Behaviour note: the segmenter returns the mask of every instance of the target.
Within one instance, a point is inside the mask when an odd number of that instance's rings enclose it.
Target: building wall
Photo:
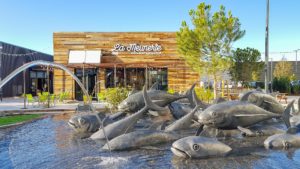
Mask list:
[[[292,70],[293,74],[295,74],[297,80],[300,80],[300,62],[298,61],[287,61],[287,62],[292,64]],[[274,62],[269,62],[269,68],[270,72],[269,76],[271,79],[271,77],[275,78],[274,77],[273,73],[275,69],[277,63],[281,61],[272,61]],[[262,73],[260,75],[260,80],[263,81],[264,81],[264,71],[262,71]],[[270,68],[272,67],[272,69]],[[271,65],[272,63],[272,66]]]
[[[53,56],[41,52],[37,52],[33,50],[7,43],[3,42],[0,41],[0,60],[1,58],[0,64],[1,62],[0,69],[0,77],[3,79],[11,73],[16,69],[20,67],[25,63],[31,62],[36,60],[53,61]],[[23,74],[19,73],[5,85],[4,85],[2,89],[3,93],[3,97],[8,97],[19,96],[23,94]],[[25,88],[26,93],[30,93],[31,88],[29,72],[28,69],[25,72],[26,90]],[[23,54],[33,53],[30,55],[25,55]],[[50,85],[50,91],[52,87]]]
[[[164,65],[168,67],[168,88],[174,89],[177,91],[183,91],[190,87],[190,85],[199,79],[199,75],[186,66],[183,60],[179,58],[179,55],[177,51],[176,38],[176,32],[113,32],[109,33],[91,32],[58,32],[53,34],[54,52],[54,62],[66,65],[68,64],[68,58],[69,50],[99,50],[111,52],[115,44],[122,44],[126,45],[134,43],[144,45],[158,44],[162,46],[161,54],[157,55],[135,54],[128,52],[119,52],[114,56],[102,56],[102,63],[136,63],[138,62],[149,63],[153,66],[159,67]],[[54,91],[58,92],[62,90],[66,91],[74,91],[74,84],[69,76],[65,77],[63,72],[59,70],[55,70],[54,75]],[[99,77],[102,81],[104,76],[100,74]]]

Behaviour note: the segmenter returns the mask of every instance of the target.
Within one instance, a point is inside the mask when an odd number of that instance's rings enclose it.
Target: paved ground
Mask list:
[[[4,98],[2,102],[0,102],[0,112],[6,111],[11,112],[16,111],[41,111],[45,112],[49,111],[49,112],[53,111],[57,111],[61,110],[70,111],[75,110],[79,102],[76,102],[72,101],[72,103],[58,103],[54,106],[49,107],[51,108],[46,108],[42,106],[38,106],[38,105],[36,102],[33,106],[32,104],[26,105],[26,108],[28,108],[24,110],[24,102],[23,98]],[[93,102],[93,104],[96,108],[97,109],[103,109],[105,108],[105,104],[103,103],[99,103]]]
[[[300,96],[287,96],[288,99],[287,100],[288,104],[289,103],[293,100],[295,100],[295,103],[294,104],[296,109],[298,109],[298,100],[300,97]],[[286,102],[285,101],[281,101],[281,103],[284,105],[288,105],[284,103]]]
[[[21,98],[4,98],[2,102],[0,102],[0,112],[7,111],[7,112],[11,112],[16,111],[16,112],[25,111],[35,111],[52,112],[62,110],[66,111],[70,111],[75,110],[79,102],[67,103],[57,103],[56,106],[53,106],[49,108],[46,108],[38,105],[37,103],[32,106],[31,104],[29,105],[27,105],[27,109],[26,110],[22,109],[24,108],[24,100]],[[295,106],[297,109],[298,105],[297,99],[299,99],[300,97],[300,96],[288,96],[288,100],[287,98],[288,103],[292,101],[292,100],[296,100],[295,102]],[[105,108],[105,104],[103,103],[101,103],[93,102],[93,104],[96,108],[97,109],[103,109]],[[287,105],[283,102],[285,101],[281,101],[282,105]]]

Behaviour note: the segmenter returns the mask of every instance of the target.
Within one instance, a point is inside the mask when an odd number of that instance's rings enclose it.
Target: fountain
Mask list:
[[[0,89],[8,82],[14,77],[18,74],[27,69],[34,66],[44,66],[56,68],[61,69],[68,73],[76,82],[80,87],[84,94],[87,98],[88,99],[88,103],[90,106],[92,110],[92,113],[95,113],[95,108],[92,103],[88,93],[84,86],[78,78],[66,67],[60,64],[47,61],[37,60],[38,61],[33,61],[25,64],[15,70],[7,76],[1,81],[0,82]],[[98,120],[101,125],[101,127],[106,138],[106,136],[105,131],[103,126],[103,122],[102,121],[98,115],[96,115],[96,116]],[[108,144],[108,139],[106,139]]]
[[[259,132],[257,137],[243,137],[240,131],[236,130],[223,130],[229,134],[220,133],[220,137],[213,133],[217,128],[213,128],[212,132],[213,137],[232,148],[228,157],[218,156],[213,158],[197,159],[182,159],[172,154],[169,143],[127,151],[117,151],[109,152],[95,147],[103,146],[105,141],[110,151],[111,149],[105,132],[106,141],[99,140],[95,141],[88,139],[78,139],[67,124],[66,121],[70,118],[70,114],[59,114],[39,120],[35,122],[26,124],[10,131],[0,130],[0,162],[4,168],[24,168],[24,164],[30,168],[112,168],[199,168],[232,168],[233,166],[237,168],[272,168],[276,167],[281,168],[299,168],[300,150],[291,148],[287,150],[267,150],[262,146],[268,134],[272,135],[273,130],[277,132],[275,129],[287,129],[281,121],[272,121],[259,124],[250,131],[255,133]],[[81,88],[87,97],[93,112],[95,111],[88,94],[83,85],[75,75],[65,67],[59,64],[43,61],[35,61],[25,64],[14,71],[2,81],[0,81],[0,88],[19,73],[32,66],[38,65],[49,66],[61,69],[71,75]],[[146,120],[135,126],[135,130],[142,132],[153,125]],[[178,131],[178,134],[183,137],[193,135],[196,131],[196,127],[192,127],[187,130]],[[189,147],[200,153],[198,145],[202,143],[201,140]],[[216,110],[218,107],[223,105],[222,112],[229,106],[223,106],[234,102],[222,103],[215,103],[219,106],[214,105]],[[263,130],[265,135],[261,134],[261,130],[263,126],[272,127],[269,131]],[[129,139],[138,139],[138,135],[135,137],[126,137],[130,138],[120,143],[131,143]],[[146,143],[152,140],[147,137],[141,136]],[[98,119],[104,132],[103,121],[97,116]],[[181,150],[178,146],[174,151],[180,154]],[[249,105],[253,103],[240,103]],[[246,120],[248,117],[249,113],[246,113]],[[207,134],[209,135],[209,128],[207,128]],[[231,104],[232,107],[238,104]],[[149,120],[155,122],[153,118]],[[172,146],[173,150],[177,147]],[[205,112],[203,111],[199,116]],[[211,110],[212,108],[206,109]]]
[[[15,70],[6,77],[0,82],[0,88],[1,88],[9,81],[18,74],[23,71],[31,67],[39,65],[42,66],[48,66],[61,69],[68,73],[71,77],[75,80],[82,90],[84,94],[88,98],[89,104],[91,103],[88,92],[87,91],[84,86],[81,82],[69,69],[64,66],[60,64],[55,63],[46,61],[36,60],[38,61],[35,61],[27,63]]]

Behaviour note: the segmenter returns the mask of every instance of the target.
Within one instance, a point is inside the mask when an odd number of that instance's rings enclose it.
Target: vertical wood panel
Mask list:
[[[180,59],[177,49],[176,42],[176,32],[59,32],[53,34],[54,52],[54,62],[66,65],[68,64],[68,56],[69,50],[102,50],[107,52],[111,52],[115,44],[122,44],[127,45],[133,43],[137,43],[141,45],[148,45],[157,44],[162,46],[161,54],[156,55],[138,54],[132,54],[129,52],[118,52],[116,56],[104,56],[101,63],[131,63],[133,64],[139,62],[148,63],[152,63],[153,66],[162,67],[162,64],[168,67],[168,87],[177,91],[182,91],[188,89],[193,82],[199,79],[199,75],[187,67],[182,59]],[[55,70],[54,83],[54,91],[58,92],[62,90],[69,91],[74,91],[74,85],[71,78],[66,78],[67,76],[59,70]],[[100,73],[97,78],[104,82],[105,77],[104,72],[105,69],[100,69]],[[105,87],[103,82],[101,84],[101,90]],[[71,96],[74,98],[74,92]]]

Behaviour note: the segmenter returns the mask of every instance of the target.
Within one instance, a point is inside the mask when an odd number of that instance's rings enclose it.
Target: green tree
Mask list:
[[[274,71],[273,73],[274,77],[281,78],[287,77],[289,78],[293,73],[292,69],[292,65],[291,63],[287,61],[283,58],[282,61],[278,62],[275,66]]]
[[[206,74],[212,77],[214,81],[214,98],[216,98],[216,86],[217,82],[224,71],[230,67],[230,61],[229,57],[231,53],[231,47],[233,42],[241,38],[245,33],[245,31],[240,30],[240,23],[238,18],[232,16],[231,10],[227,14],[225,11],[225,7],[220,5],[220,10],[211,15],[211,6],[204,3],[198,5],[197,10],[190,10],[189,14],[191,18],[192,28],[189,27],[185,21],[183,21],[180,29],[177,33],[177,40],[178,50],[182,57],[186,62],[193,70],[203,74]]]
[[[240,81],[244,84],[249,81],[254,80],[254,81],[258,80],[259,76],[259,74],[262,70],[264,66],[264,64],[261,60],[260,53],[257,49],[246,47],[248,48],[242,49],[238,48],[233,52],[233,56],[231,57],[232,63],[232,65],[230,69],[230,73],[233,80],[237,82]]]

